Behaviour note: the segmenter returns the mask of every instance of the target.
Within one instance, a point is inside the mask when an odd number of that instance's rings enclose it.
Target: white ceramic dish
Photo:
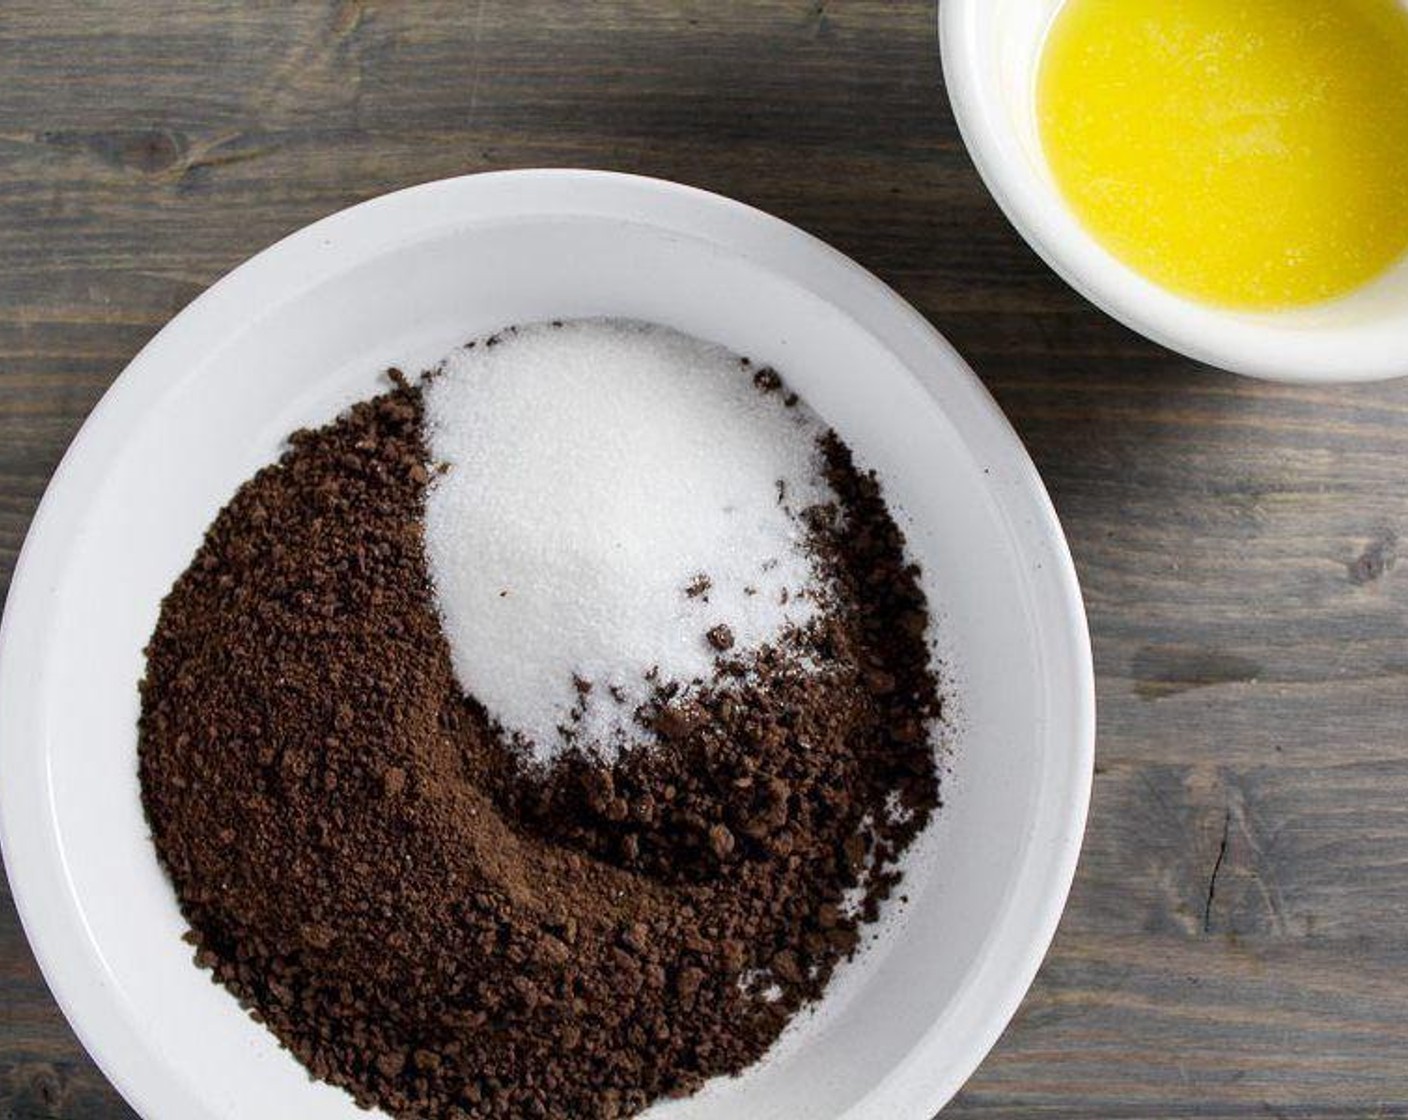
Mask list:
[[[1037,126],[1035,95],[1036,76],[1046,33],[1063,0],[943,0],[939,10],[943,68],[952,108],[969,151],[988,188],[1019,232],[1056,272],[1091,301],[1128,326],[1174,350],[1225,369],[1267,379],[1300,382],[1352,382],[1408,375],[1408,259],[1368,286],[1334,302],[1278,313],[1250,313],[1218,308],[1178,296],[1144,278],[1105,250],[1085,229],[1064,202],[1044,156]]]
[[[157,866],[139,805],[135,765],[136,683],[159,603],[219,508],[297,425],[327,421],[346,403],[375,391],[379,369],[433,359],[464,339],[512,322],[581,315],[631,316],[665,323],[775,364],[882,474],[907,516],[912,548],[924,564],[961,681],[964,733],[940,821],[926,841],[937,858],[914,871],[905,919],[841,981],[834,996],[759,1069],[660,1111],[683,1118],[927,1120],[971,1074],[1017,1007],[1052,937],[1075,867],[1091,783],[1094,705],[1089,647],[1076,578],[1060,528],[1032,465],[989,395],[945,341],[893,292],[846,258],[793,227],[736,203],[673,184],[590,171],[500,173],[429,184],[360,205],[300,231],[228,275],[172,321],[129,366],[84,426],[52,481],[19,560],[0,636],[0,833],[15,899],[46,978],[81,1039],[117,1087],[147,1120],[352,1120],[363,1115],[342,1092],[317,1084],[191,962],[171,889]]]

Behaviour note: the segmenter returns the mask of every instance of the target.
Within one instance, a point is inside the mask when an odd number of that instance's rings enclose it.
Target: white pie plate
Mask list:
[[[522,171],[445,180],[382,197],[320,221],[251,259],[190,304],[134,359],[81,429],[47,491],[18,563],[0,634],[0,837],[15,900],[46,979],[83,1043],[123,1095],[146,1120],[352,1120],[363,1115],[343,1092],[317,1083],[192,962],[172,891],[157,864],[139,803],[135,761],[136,684],[161,599],[193,554],[205,528],[240,483],[278,454],[283,436],[375,391],[387,364],[416,369],[468,338],[511,323],[570,316],[625,316],[665,323],[777,366],[882,477],[927,576],[958,728],[949,751],[944,808],[913,863],[906,909],[760,1067],[651,1113],[679,1119],[927,1120],[972,1074],[1018,1006],[1054,933],[1076,865],[1092,777],[1094,700],[1088,639],[1077,580],[1059,524],[1032,463],[991,398],[954,350],[894,292],[841,254],[779,219],[716,196],[666,182],[588,171]]]

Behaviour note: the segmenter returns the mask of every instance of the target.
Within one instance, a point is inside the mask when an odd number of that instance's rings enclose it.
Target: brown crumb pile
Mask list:
[[[239,490],[166,600],[149,650],[140,727],[141,790],[158,852],[174,883],[198,957],[316,1075],[399,1117],[608,1120],[753,1064],[802,1005],[818,997],[898,878],[893,863],[936,809],[938,790],[929,726],[940,710],[926,642],[927,606],[878,488],[833,436],[822,449],[837,503],[808,512],[809,535],[837,596],[814,624],[761,654],[736,651],[726,626],[704,635],[718,655],[716,680],[688,698],[665,687],[641,714],[660,742],[606,764],[572,752],[545,770],[503,739],[457,685],[429,586],[420,525],[427,474],[419,390],[403,383],[324,428],[294,434],[289,451]],[[859,886],[859,913],[843,904]],[[690,593],[708,593],[705,572]]]

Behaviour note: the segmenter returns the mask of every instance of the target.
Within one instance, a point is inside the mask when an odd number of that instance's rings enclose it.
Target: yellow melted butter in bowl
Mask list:
[[[1083,223],[1111,252],[1154,281],[1178,293],[1210,303],[1250,310],[1284,309],[1344,296],[1387,270],[1408,250],[1408,12],[1395,0],[1067,0],[1052,23],[1038,76],[1037,111],[1043,149],[1063,194]]]

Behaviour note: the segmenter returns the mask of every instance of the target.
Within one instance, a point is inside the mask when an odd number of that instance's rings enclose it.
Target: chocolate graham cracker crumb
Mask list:
[[[807,511],[808,540],[836,595],[812,622],[759,651],[736,651],[726,626],[707,633],[720,668],[714,680],[686,693],[661,685],[640,717],[660,742],[606,762],[570,748],[547,767],[500,733],[456,681],[430,588],[422,539],[427,463],[420,391],[399,376],[392,390],[319,430],[295,432],[285,456],[240,488],[163,604],[142,684],[139,777],[158,853],[175,886],[199,964],[236,995],[317,1076],[398,1117],[615,1119],[756,1062],[801,1005],[818,998],[898,879],[895,863],[938,806],[937,774],[926,727],[941,711],[925,638],[928,607],[874,477],[857,471],[844,444],[829,435],[820,449],[836,502]]]

